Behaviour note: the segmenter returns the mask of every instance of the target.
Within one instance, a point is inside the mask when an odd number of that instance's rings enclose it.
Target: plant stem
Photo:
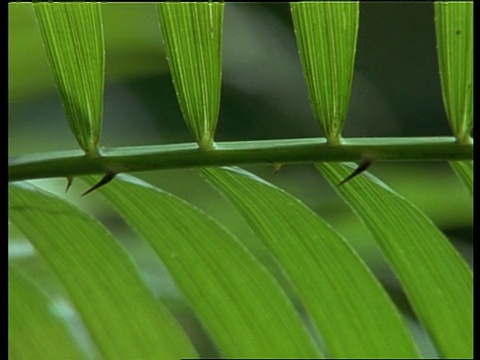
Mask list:
[[[335,162],[358,161],[367,156],[375,161],[387,161],[398,160],[411,161],[415,160],[430,161],[473,160],[473,141],[469,144],[460,144],[452,137],[421,137],[416,138],[366,138],[344,139],[340,145],[328,145],[325,138],[227,142],[216,143],[212,150],[200,150],[195,143],[167,145],[143,146],[103,149],[98,157],[87,157],[81,150],[29,155],[11,158],[9,162],[9,181],[94,174],[146,171],[153,170],[213,166],[256,164]]]

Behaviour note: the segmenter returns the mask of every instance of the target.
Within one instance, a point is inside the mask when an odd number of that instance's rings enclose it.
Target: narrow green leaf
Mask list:
[[[51,302],[31,281],[14,267],[9,265],[8,272],[8,331],[9,359],[43,359],[47,360],[68,358],[73,360],[84,358],[68,332],[64,323],[51,311]]]
[[[464,185],[471,196],[473,197],[473,161],[453,161],[448,163],[454,170],[457,175]]]
[[[64,3],[36,2],[34,7],[40,31],[55,82],[61,97],[69,124],[81,148],[89,155],[96,155],[98,151],[98,145],[101,129],[103,105],[105,56],[104,51],[104,39],[100,3]]]
[[[26,184],[12,184],[9,189],[10,219],[26,236],[62,283],[83,320],[101,354],[107,359],[176,359],[196,356],[192,346],[171,315],[154,297],[146,287],[129,257],[102,225],[64,200]]]
[[[382,249],[398,277],[412,306],[421,322],[427,330],[443,356],[458,358],[470,358],[473,354],[473,275],[467,264],[439,230],[420,210],[371,175],[364,173],[339,188],[336,184],[352,172],[352,167],[340,164],[324,163],[317,166],[339,194],[364,222]]]
[[[209,181],[233,202],[258,236],[272,253],[293,284],[324,340],[328,357],[359,357],[363,358],[418,357],[415,346],[397,311],[376,279],[350,246],[320,218],[297,199],[268,183],[243,170],[230,168],[219,169],[209,168],[201,171]]]
[[[174,85],[184,118],[191,133],[201,148],[205,149],[212,148],[214,141],[214,135],[217,123],[220,103],[221,79],[221,50],[224,4],[211,2],[197,3],[177,3],[167,2],[158,4],[159,20],[168,61]]]
[[[469,2],[452,1],[448,2],[438,1],[434,2],[435,10],[435,18],[438,56],[443,99],[450,125],[453,133],[460,143],[468,143],[473,126],[473,1]]]
[[[132,228],[136,230],[152,247],[164,263],[203,324],[217,344],[221,353],[227,357],[315,357],[319,354],[293,306],[274,279],[248,251],[232,235],[206,215],[191,205],[140,180],[132,177],[119,175],[114,182],[99,190],[103,193]],[[89,176],[88,183],[92,184],[96,181]]]
[[[358,27],[359,11],[359,2],[315,2],[291,2],[291,10],[299,53],[310,99],[314,113],[322,128],[329,143],[336,144],[341,141],[341,133],[347,113],[352,84]]]

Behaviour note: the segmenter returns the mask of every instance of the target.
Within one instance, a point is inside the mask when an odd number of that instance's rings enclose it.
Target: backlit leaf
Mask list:
[[[291,9],[298,48],[311,104],[317,120],[321,125],[329,143],[336,144],[340,142],[343,125],[347,114],[352,84],[358,27],[359,9],[359,2],[332,2],[310,1],[308,2],[291,2]]]
[[[52,310],[52,303],[31,281],[17,269],[9,264],[8,273],[8,306],[9,310],[8,325],[9,334],[8,339],[10,359],[43,359],[48,360],[65,358],[72,359],[82,359],[81,353],[69,334],[64,323]]]
[[[354,167],[333,163],[324,163],[317,166],[338,193],[363,221],[374,236],[399,279],[418,318],[428,332],[442,355],[446,357],[468,358],[473,356],[473,274],[465,261],[434,224],[419,210],[413,205],[370,174],[363,173],[340,187],[336,185],[351,172]]]
[[[291,282],[323,338],[328,356],[345,358],[356,357],[368,358],[417,357],[418,355],[412,340],[400,318],[399,314],[376,279],[351,247],[321,219],[297,199],[276,187],[243,170],[231,168],[214,169],[209,168],[201,171],[238,209],[261,240],[271,252]]]
[[[443,99],[451,129],[453,133],[461,143],[469,142],[471,131],[473,127],[473,2],[451,1],[447,2],[435,1],[435,19],[439,65],[442,88]]]
[[[454,170],[457,175],[464,185],[471,196],[473,197],[473,161],[453,161],[448,163]]]
[[[165,2],[158,5],[159,20],[168,61],[179,103],[185,120],[190,131],[201,148],[207,149],[213,146],[214,137],[219,111],[221,83],[221,48],[224,4],[211,2],[196,3],[192,2]]]
[[[151,246],[166,266],[178,286],[224,356],[237,358],[256,357],[285,357],[306,358],[317,357],[319,353],[291,303],[275,280],[233,235],[195,207],[176,197],[131,176],[119,175],[112,183],[98,190],[102,192],[132,228],[138,232]],[[95,180],[88,177],[88,183],[93,184]]]
[[[40,31],[55,82],[60,95],[69,124],[81,148],[89,155],[96,155],[98,151],[98,145],[101,129],[103,105],[105,56],[104,51],[104,39],[100,3],[65,3],[35,2],[34,7]]]
[[[97,221],[64,200],[37,188],[26,184],[11,184],[9,190],[9,219],[22,231],[55,274],[65,288],[102,356],[107,359],[176,359],[196,356],[195,351],[187,338],[171,315],[152,295],[140,277],[136,268],[125,252],[105,228]]]

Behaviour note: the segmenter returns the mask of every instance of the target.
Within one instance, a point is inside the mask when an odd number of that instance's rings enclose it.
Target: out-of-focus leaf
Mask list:
[[[221,82],[221,44],[224,4],[211,2],[197,3],[181,2],[183,3],[166,2],[158,4],[158,11],[161,29],[168,61],[177,95],[184,118],[190,131],[201,148],[212,148],[213,140],[219,113]]]
[[[328,356],[335,357],[384,357],[418,357],[414,343],[400,318],[399,314],[384,291],[366,266],[346,242],[314,213],[298,200],[287,193],[243,170],[231,168],[215,169],[202,169],[202,174],[233,202],[258,236],[272,253],[291,281],[323,338]]]
[[[105,81],[122,79],[121,80],[159,75],[169,72],[163,48],[158,46],[158,17],[156,13],[154,3],[120,3],[104,2],[101,6],[104,27],[105,49],[106,57],[105,61],[106,77]],[[52,77],[36,21],[32,2],[9,2],[8,7],[8,47],[9,89],[8,94],[10,103],[25,101],[39,94],[44,95],[48,94],[51,90]]]
[[[454,162],[449,162],[450,166],[452,167],[459,178],[465,186],[470,195],[473,197],[473,161],[456,161]]]
[[[68,332],[64,323],[51,311],[51,302],[33,283],[13,266],[8,267],[8,305],[9,309],[8,328],[9,359],[41,359],[50,360],[67,358],[72,360],[84,358]]]
[[[317,357],[319,353],[292,305],[275,280],[247,250],[240,244],[236,238],[198,209],[176,197],[133,177],[120,175],[113,182],[98,190],[103,193],[132,228],[136,230],[151,246],[162,260],[195,312],[218,346],[221,353],[227,357]],[[95,180],[90,176],[87,183],[94,184]]]
[[[139,276],[137,270],[125,252],[103,226],[95,220],[62,199],[26,184],[11,184],[9,190],[9,219],[24,233],[64,286],[102,356],[108,359],[176,359],[196,356],[195,351],[187,338],[169,312],[155,299]]]
[[[473,125],[473,2],[449,1],[450,2],[437,1],[434,3],[435,9],[435,18],[438,56],[443,98],[451,129],[460,143],[470,142],[470,136]]]
[[[340,164],[325,163],[317,165],[322,173],[344,200],[364,222],[377,241],[397,275],[415,312],[443,356],[458,358],[468,358],[473,356],[473,276],[471,270],[455,249],[433,223],[418,209],[379,180],[369,174],[358,176],[340,187],[336,185],[352,171],[352,167]]]
[[[342,129],[347,113],[351,91],[358,29],[359,7],[359,2],[312,2],[291,2],[291,9],[299,53],[310,99],[314,113],[324,132],[329,142],[335,144],[340,142]]]
[[[40,31],[55,82],[60,94],[69,124],[81,148],[89,155],[96,155],[101,130],[103,106],[105,54],[104,49],[104,39],[100,3],[59,3],[37,2],[34,7]]]

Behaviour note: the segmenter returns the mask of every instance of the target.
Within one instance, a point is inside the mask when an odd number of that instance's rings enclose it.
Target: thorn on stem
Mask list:
[[[82,194],[81,196],[84,196],[99,188],[113,180],[117,173],[111,171],[107,171],[102,179],[97,183]]]
[[[65,193],[67,193],[73,182],[74,177],[72,176],[68,176],[66,178],[67,180],[67,184],[65,189]]]
[[[360,174],[369,168],[373,162],[372,158],[365,157],[354,171],[337,185],[339,187],[358,175]]]
[[[282,163],[275,163],[274,165],[273,176],[274,176],[278,173],[280,169],[283,165]]]

